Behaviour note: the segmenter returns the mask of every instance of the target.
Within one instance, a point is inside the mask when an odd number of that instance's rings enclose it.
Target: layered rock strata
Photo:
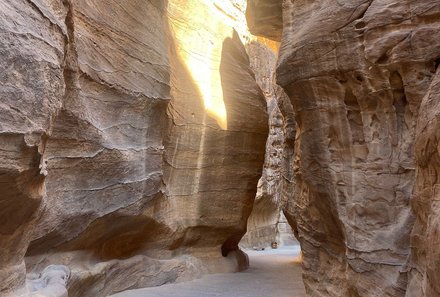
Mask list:
[[[257,84],[250,66],[250,61],[239,35],[244,33],[243,28],[227,25],[231,20],[231,15],[242,13],[239,7],[225,4],[186,0],[184,1],[170,1],[169,10],[174,49],[171,54],[172,84],[172,99],[167,111],[170,120],[165,145],[166,176],[164,180],[175,220],[177,230],[174,244],[201,256],[206,261],[215,263],[217,257],[238,251],[238,243],[246,231],[246,221],[252,209],[258,179],[261,175],[264,147],[267,136],[268,126],[264,96]],[[206,15],[212,15],[212,20],[206,24]],[[212,269],[222,269],[220,264],[214,264]],[[221,248],[222,254],[218,253]]]
[[[411,237],[411,258],[409,263],[408,284],[406,295],[408,297],[423,296],[421,297],[436,296],[440,296],[440,253],[438,249],[440,242],[440,222],[439,175],[438,171],[440,166],[439,160],[440,118],[440,72],[437,64],[436,73],[421,104],[420,111],[420,116],[417,123],[415,150],[417,170],[416,179],[411,205],[416,217],[414,226]]]
[[[265,248],[278,240],[279,234],[278,225],[282,216],[282,212],[287,210],[288,201],[292,199],[293,194],[291,173],[293,169],[293,151],[295,132],[295,124],[292,107],[288,98],[281,87],[276,84],[275,79],[276,58],[278,54],[278,43],[261,39],[257,42],[252,42],[247,45],[247,49],[251,62],[251,67],[256,75],[256,80],[263,91],[267,102],[269,118],[269,134],[266,145],[265,162],[262,175],[259,181],[257,193],[253,209],[248,221],[246,234],[241,241],[241,246],[248,248]],[[291,228],[286,228],[286,237],[291,232]]]
[[[434,216],[435,210],[434,178],[427,178],[426,172],[435,168],[435,156],[424,152],[433,145],[426,140],[435,137],[419,126],[434,127],[435,121],[427,123],[425,110],[437,107],[432,101],[435,96],[435,83],[431,84],[440,52],[439,41],[434,37],[440,25],[439,11],[440,5],[431,1],[325,1],[283,1],[283,32],[277,71],[277,81],[285,90],[292,102],[298,127],[295,149],[295,195],[288,207],[287,218],[298,232],[303,252],[304,279],[309,296],[421,296],[438,293],[435,283],[428,277],[439,267],[426,260],[435,261],[437,253],[424,250],[421,245],[438,240]],[[415,180],[414,144],[417,134],[419,174]],[[414,221],[410,203],[417,219],[412,239],[412,260],[408,263],[410,251],[410,234]],[[425,94],[425,107],[419,114],[419,107]],[[426,160],[431,158],[433,165],[428,166]],[[415,196],[411,198],[414,184]]]
[[[282,9],[282,1],[264,0],[247,0],[246,18],[247,22],[250,32],[255,35],[259,36],[263,36],[276,41],[281,41],[283,24],[282,17],[283,10]]]
[[[49,8],[43,4],[39,6],[32,5],[25,1],[3,1],[0,6],[0,85],[0,222],[0,294],[24,288],[26,270],[24,259],[28,244],[31,239],[33,227],[45,195],[45,170],[42,156],[56,115],[61,107],[65,91],[63,64],[64,64],[65,38],[67,30],[64,20],[66,11],[61,3],[55,3]]]
[[[246,230],[246,220],[251,210],[263,164],[267,129],[266,102],[255,80],[243,42],[247,42],[245,24],[240,29],[230,15],[238,14],[244,19],[242,1],[214,3],[210,1],[134,1],[122,4],[118,1],[33,1],[7,1],[0,4],[0,27],[1,75],[0,155],[1,219],[0,294],[7,296],[47,294],[54,291],[36,283],[39,275],[50,288],[45,268],[54,264],[67,266],[71,273],[66,286],[70,296],[105,296],[124,289],[155,285],[197,277],[202,273],[220,271],[235,271],[246,266],[245,256],[238,251],[238,242]],[[61,281],[54,279],[58,294],[64,294]],[[26,272],[29,277],[27,290],[25,284]]]

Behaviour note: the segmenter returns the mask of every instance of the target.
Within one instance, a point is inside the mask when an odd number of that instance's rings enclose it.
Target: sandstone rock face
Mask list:
[[[166,175],[164,181],[167,187],[172,217],[176,218],[174,225],[177,231],[174,235],[173,249],[180,246],[191,251],[213,264],[209,269],[221,270],[221,265],[216,263],[220,248],[224,257],[238,248],[238,243],[246,231],[246,220],[252,209],[258,179],[261,174],[268,128],[266,112],[266,103],[249,64],[249,58],[239,36],[244,29],[228,25],[229,16],[224,14],[226,10],[230,14],[243,14],[238,7],[223,3],[214,4],[209,1],[177,1],[170,1],[169,12],[174,48],[171,53],[172,85],[172,99],[167,111],[169,124],[165,146]],[[206,15],[212,16],[212,20],[206,24]]]
[[[246,17],[248,26],[251,33],[259,36],[263,36],[273,40],[280,41],[282,36],[282,30],[283,26],[282,15],[283,11],[282,6],[283,1],[279,0],[247,0],[247,4]]]
[[[414,193],[411,203],[416,216],[415,224],[412,232],[411,243],[412,251],[409,266],[409,282],[406,296],[411,297],[420,296],[424,297],[433,296],[440,296],[440,253],[438,249],[440,242],[440,215],[439,194],[438,190],[439,180],[438,168],[440,167],[439,159],[440,119],[440,72],[437,64],[436,74],[422,102],[419,113],[421,115],[418,120],[416,133],[417,135],[415,149],[417,165],[417,172]]]
[[[248,248],[260,248],[269,247],[271,243],[277,241],[279,236],[278,225],[282,216],[282,212],[287,206],[287,201],[292,199],[293,191],[290,187],[292,178],[288,176],[293,168],[293,155],[290,149],[294,147],[295,125],[293,111],[289,112],[286,108],[291,107],[289,99],[280,86],[276,84],[275,79],[276,57],[278,53],[278,43],[260,39],[260,41],[250,43],[247,47],[251,62],[251,67],[256,75],[256,80],[264,93],[267,103],[269,118],[269,134],[266,145],[265,162],[262,175],[259,183],[256,197],[252,212],[248,220],[247,231],[241,242],[241,246]],[[291,228],[286,228],[286,233],[290,233]]]
[[[186,280],[210,272],[238,271],[246,266],[246,257],[237,246],[247,228],[249,233],[242,242],[250,246],[274,240],[282,211],[302,245],[304,279],[309,296],[392,296],[425,297],[440,296],[439,278],[440,208],[438,204],[439,120],[440,3],[428,0],[279,1],[249,0],[245,15],[245,0],[137,0],[133,1],[63,0],[7,0],[0,3],[0,263],[0,296],[105,296],[121,290]],[[281,42],[278,54],[278,44],[253,36],[249,32]],[[255,202],[257,182],[263,172]]]
[[[229,17],[234,14],[244,19],[243,1],[134,1],[122,4],[118,1],[11,0],[0,4],[1,99],[0,132],[0,216],[2,223],[0,234],[0,291],[2,296],[34,295],[65,294],[57,276],[53,279],[56,289],[33,284],[39,278],[47,280],[44,268],[63,264],[72,272],[66,286],[70,296],[105,296],[123,289],[155,285],[197,277],[202,273],[218,271],[235,271],[246,266],[246,259],[236,246],[246,230],[246,221],[252,208],[257,182],[261,174],[268,130],[265,98],[256,82],[244,44],[251,39],[243,21],[241,27]],[[25,284],[26,272],[29,277],[27,290]],[[213,15],[208,22],[205,15]]]
[[[161,213],[155,211],[165,201],[162,186],[163,123],[165,116],[166,104],[170,97],[167,43],[162,36],[167,35],[166,6],[151,2],[134,3],[121,7],[116,2],[76,1],[66,5],[66,24],[67,28],[64,72],[65,96],[48,138],[42,158],[47,175],[45,183],[46,193],[43,199],[44,206],[27,252],[27,265],[30,272],[40,271],[50,264],[62,264],[68,266],[73,273],[68,286],[72,296],[101,296],[113,292],[124,279],[125,286],[142,285],[137,278],[127,279],[127,273],[138,273],[139,277],[161,274],[143,270],[141,265],[134,266],[132,258],[153,241],[158,240],[166,227],[160,219]],[[148,263],[153,267],[161,267],[151,259],[142,256],[138,263]],[[107,277],[115,278],[115,283],[103,287]]]
[[[438,268],[438,252],[424,249],[430,244],[438,243],[435,196],[436,177],[431,174],[436,168],[436,153],[429,153],[436,145],[436,102],[436,86],[433,76],[440,53],[440,40],[435,37],[440,27],[439,4],[432,1],[326,1],[284,1],[283,20],[284,26],[277,71],[277,81],[285,90],[292,101],[298,126],[295,148],[295,177],[296,187],[288,218],[297,228],[303,252],[304,279],[309,296],[438,296],[437,276]],[[410,207],[412,189],[415,184],[415,196],[412,200],[417,221],[413,236],[412,262],[407,263],[410,252],[409,236],[414,222]],[[418,176],[415,182],[414,145],[418,121],[417,138]],[[419,107],[425,95],[424,107],[419,113]],[[408,269],[410,285],[407,293]]]
[[[280,214],[277,224],[277,232],[276,241],[275,241],[279,247],[291,246],[296,245],[296,247],[299,243],[296,238],[291,226],[290,225],[283,211]]]
[[[277,227],[281,210],[285,203],[281,199],[281,174],[282,166],[284,137],[283,128],[283,119],[281,113],[276,105],[276,99],[272,97],[268,103],[268,110],[270,118],[269,124],[270,130],[266,146],[266,157],[262,176],[259,181],[257,193],[252,211],[247,224],[247,232],[241,243],[242,246],[248,248],[257,247],[262,248],[270,246],[271,242],[276,241]]]
[[[0,238],[0,294],[23,289],[26,270],[24,262],[24,256],[31,237],[31,231],[45,194],[45,170],[41,167],[45,164],[42,157],[48,137],[53,125],[54,118],[61,107],[64,95],[64,87],[63,72],[66,26],[64,25],[65,11],[61,2],[54,1],[49,7],[43,0],[31,5],[28,1],[1,1],[0,6],[0,79]]]

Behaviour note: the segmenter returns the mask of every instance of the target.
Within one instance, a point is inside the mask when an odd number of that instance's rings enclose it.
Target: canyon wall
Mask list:
[[[440,296],[440,253],[438,249],[440,242],[440,228],[439,171],[440,165],[439,161],[440,119],[440,71],[437,63],[436,73],[426,94],[422,101],[419,112],[420,114],[417,125],[415,147],[417,171],[413,195],[411,203],[416,218],[411,238],[411,245],[412,249],[408,276],[409,280],[406,296],[411,297],[420,296],[424,297],[435,296]]]
[[[276,84],[275,77],[276,62],[279,42],[260,39],[258,42],[251,42],[246,46],[250,57],[251,67],[255,74],[256,80],[266,99],[269,118],[269,133],[266,145],[265,161],[262,174],[259,182],[253,209],[248,221],[246,234],[239,245],[248,248],[263,248],[268,247],[280,237],[278,226],[283,217],[282,212],[287,210],[288,201],[292,201],[293,189],[292,171],[293,167],[293,152],[295,132],[295,123],[292,106],[289,99],[281,87]],[[285,237],[292,236],[291,228],[285,228],[282,232]],[[248,8],[248,12],[253,11]]]
[[[121,290],[186,280],[208,272],[236,271],[247,266],[246,256],[238,250],[238,242],[245,232],[263,165],[268,126],[264,96],[256,81],[244,44],[252,39],[245,26],[243,1],[131,1],[123,4],[118,1],[13,0],[0,3],[1,100],[0,105],[0,197],[2,226],[0,230],[0,296],[24,296],[39,294],[43,296],[74,296],[105,296]]]
[[[437,35],[440,25],[440,5],[434,1],[374,1],[300,1],[283,1],[282,36],[277,69],[277,83],[283,87],[293,104],[297,126],[295,149],[295,193],[287,206],[287,218],[298,233],[303,253],[303,274],[309,296],[437,296],[438,252],[427,247],[435,245],[439,241],[435,199],[436,175],[436,112],[437,81],[434,77],[440,55],[440,44]],[[257,33],[270,38],[280,33],[268,33],[276,22],[260,11],[248,11],[248,15],[255,16],[249,27],[258,29]],[[265,10],[269,1],[249,0],[248,10]]]
[[[247,12],[244,0],[137,0],[128,2],[87,0],[7,0],[0,3],[0,245],[0,296],[105,296],[121,290],[187,280],[211,272],[230,272],[245,268],[248,261],[237,245],[248,228],[243,244],[249,247],[273,241],[281,210],[301,243],[303,254],[303,277],[309,296],[387,296],[430,297],[440,295],[439,279],[440,255],[435,247],[439,244],[438,165],[439,117],[440,4],[426,0],[283,1],[248,0]]]
[[[168,11],[170,19],[171,36],[174,36],[171,54],[171,69],[172,99],[168,107],[167,113],[170,120],[165,143],[165,154],[166,172],[164,180],[173,212],[171,216],[175,218],[176,227],[181,233],[175,240],[175,244],[186,248],[194,255],[199,255],[207,262],[213,262],[211,266],[214,272],[222,271],[222,263],[216,263],[216,258],[237,252],[239,241],[246,231],[246,222],[252,209],[258,180],[261,175],[268,129],[268,121],[266,113],[266,103],[262,92],[256,82],[247,53],[241,39],[245,40],[246,28],[244,22],[237,23],[233,20],[244,16],[240,6],[222,2],[176,0],[170,2]],[[212,16],[211,21],[206,23],[206,15]]]

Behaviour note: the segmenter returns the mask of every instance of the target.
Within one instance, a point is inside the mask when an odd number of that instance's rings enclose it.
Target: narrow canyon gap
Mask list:
[[[273,241],[279,219],[285,217],[300,242],[303,254],[303,280],[309,297],[440,297],[440,232],[440,208],[438,204],[439,126],[440,2],[429,0],[226,0],[119,0],[7,0],[0,2],[0,280],[0,296],[106,296],[124,290],[185,281],[218,272],[235,272],[247,268],[248,262],[239,245],[251,247]]]
[[[276,75],[277,83],[284,88],[293,105],[297,127],[294,158],[295,188],[293,199],[288,203],[292,220],[297,229],[303,252],[303,275],[307,293],[311,296],[440,296],[437,279],[439,254],[427,247],[439,241],[435,187],[437,178],[434,128],[437,110],[435,91],[440,45],[436,35],[440,25],[440,5],[434,1],[374,1],[254,1],[250,0],[248,4],[251,32],[263,35],[282,24],[282,32],[268,35],[282,37]]]

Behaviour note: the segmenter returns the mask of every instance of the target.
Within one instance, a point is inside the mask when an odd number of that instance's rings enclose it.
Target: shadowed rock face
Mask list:
[[[245,18],[240,3],[203,1],[131,1],[123,4],[119,1],[14,1],[0,3],[1,100],[0,105],[0,249],[0,296],[26,294],[25,285],[26,272],[31,277],[29,284],[49,265],[65,265],[72,271],[67,286],[70,296],[105,296],[123,289],[156,285],[193,278],[207,272],[234,271],[246,267],[246,259],[236,246],[246,230],[246,221],[251,210],[263,164],[267,129],[266,103],[252,71],[244,45],[248,32],[228,21],[230,11]],[[205,73],[204,61],[216,61]],[[58,290],[61,295],[65,293],[62,285]],[[213,15],[208,22],[205,15]],[[201,36],[199,28],[206,30]]]
[[[45,194],[44,173],[42,157],[46,143],[55,115],[61,106],[64,94],[63,67],[66,27],[62,21],[65,15],[64,6],[56,1],[48,8],[43,2],[32,6],[26,1],[3,1],[0,6],[0,74],[0,220],[0,295],[23,288],[26,270],[24,262],[24,257],[31,234],[31,230]]]
[[[246,18],[249,29],[251,33],[259,36],[263,36],[276,41],[281,41],[283,25],[282,16],[282,0],[247,0]]]
[[[249,54],[252,68],[255,73],[257,83],[262,90],[267,102],[269,118],[269,134],[266,145],[265,161],[262,175],[259,181],[256,198],[251,215],[248,220],[247,231],[240,244],[244,247],[251,248],[256,247],[261,248],[269,246],[280,238],[278,227],[283,211],[287,212],[288,202],[292,200],[293,190],[292,174],[293,168],[293,152],[295,132],[295,124],[292,107],[289,99],[281,87],[276,84],[275,80],[276,58],[278,54],[278,42],[260,39],[260,42],[253,42],[247,45],[247,50]],[[290,228],[286,228],[281,236],[293,237]]]
[[[166,105],[170,97],[168,57],[166,53],[168,45],[163,37],[167,31],[165,15],[166,5],[150,2],[133,2],[122,7],[116,2],[76,1],[66,4],[66,17],[64,21],[67,27],[64,70],[65,97],[55,119],[42,156],[47,176],[45,183],[46,193],[43,199],[44,206],[27,252],[27,265],[30,271],[40,271],[49,264],[64,264],[72,269],[72,277],[69,283],[72,296],[99,296],[114,291],[127,270],[127,262],[148,245],[166,235],[167,225],[160,219],[161,213],[154,209],[162,209],[161,205],[164,201],[162,177],[163,127]],[[109,268],[119,272],[114,276],[116,283],[99,290],[94,287],[106,280],[103,276]],[[135,270],[140,276],[150,275],[139,267]],[[132,287],[139,279],[131,279],[125,284]],[[154,31],[149,27],[155,23]]]
[[[435,36],[440,27],[439,4],[432,1],[285,1],[283,15],[284,26],[277,71],[277,82],[284,87],[292,102],[298,126],[295,149],[296,175],[296,187],[292,208],[292,216],[297,226],[304,256],[304,279],[310,296],[405,296],[408,275],[410,280],[409,296],[422,296],[419,287],[426,287],[426,296],[438,294],[435,279],[422,283],[439,268],[435,263],[436,252],[424,252],[422,245],[438,243],[437,226],[433,214],[436,210],[434,185],[437,181],[426,174],[436,168],[435,155],[425,152],[437,142],[427,141],[434,136],[435,121],[427,124],[427,109],[435,109],[436,84],[432,83],[436,65],[434,61],[440,57],[440,42]],[[410,235],[414,221],[410,206],[412,187],[415,186],[415,196],[412,200],[417,221],[413,236],[412,265],[407,266],[410,249]],[[416,137],[419,174],[415,180],[414,144]],[[419,107],[425,95],[424,109],[419,113]],[[420,125],[431,127],[432,133],[423,129]]]
[[[411,203],[416,218],[411,238],[411,257],[409,265],[410,270],[408,274],[408,288],[406,296],[410,297],[421,296],[426,297],[440,295],[440,281],[439,277],[440,265],[440,251],[436,248],[432,248],[439,245],[440,241],[440,215],[439,194],[438,190],[439,178],[438,169],[440,165],[439,153],[440,113],[440,74],[437,66],[436,73],[426,94],[422,102],[420,109],[420,115],[425,115],[419,117],[417,124],[415,151],[417,164],[417,171],[414,192]]]
[[[105,296],[121,290],[186,280],[208,272],[236,271],[246,266],[246,257],[237,249],[252,208],[256,208],[249,225],[257,228],[275,220],[281,208],[302,244],[305,286],[310,296],[439,296],[440,254],[434,247],[439,245],[438,166],[439,100],[440,4],[430,0],[280,1],[249,0],[246,14],[251,32],[277,40],[282,36],[275,81],[273,76],[275,57],[268,44],[250,35],[244,24],[244,1],[170,0],[99,1],[95,0],[7,0],[0,3],[0,233],[0,296],[26,296],[26,272],[29,276],[28,287],[36,294],[67,294],[64,285],[69,271],[68,296]],[[259,198],[254,205],[257,183],[263,167],[265,149],[268,154]],[[271,133],[266,148],[267,128],[266,100],[269,104]]]

